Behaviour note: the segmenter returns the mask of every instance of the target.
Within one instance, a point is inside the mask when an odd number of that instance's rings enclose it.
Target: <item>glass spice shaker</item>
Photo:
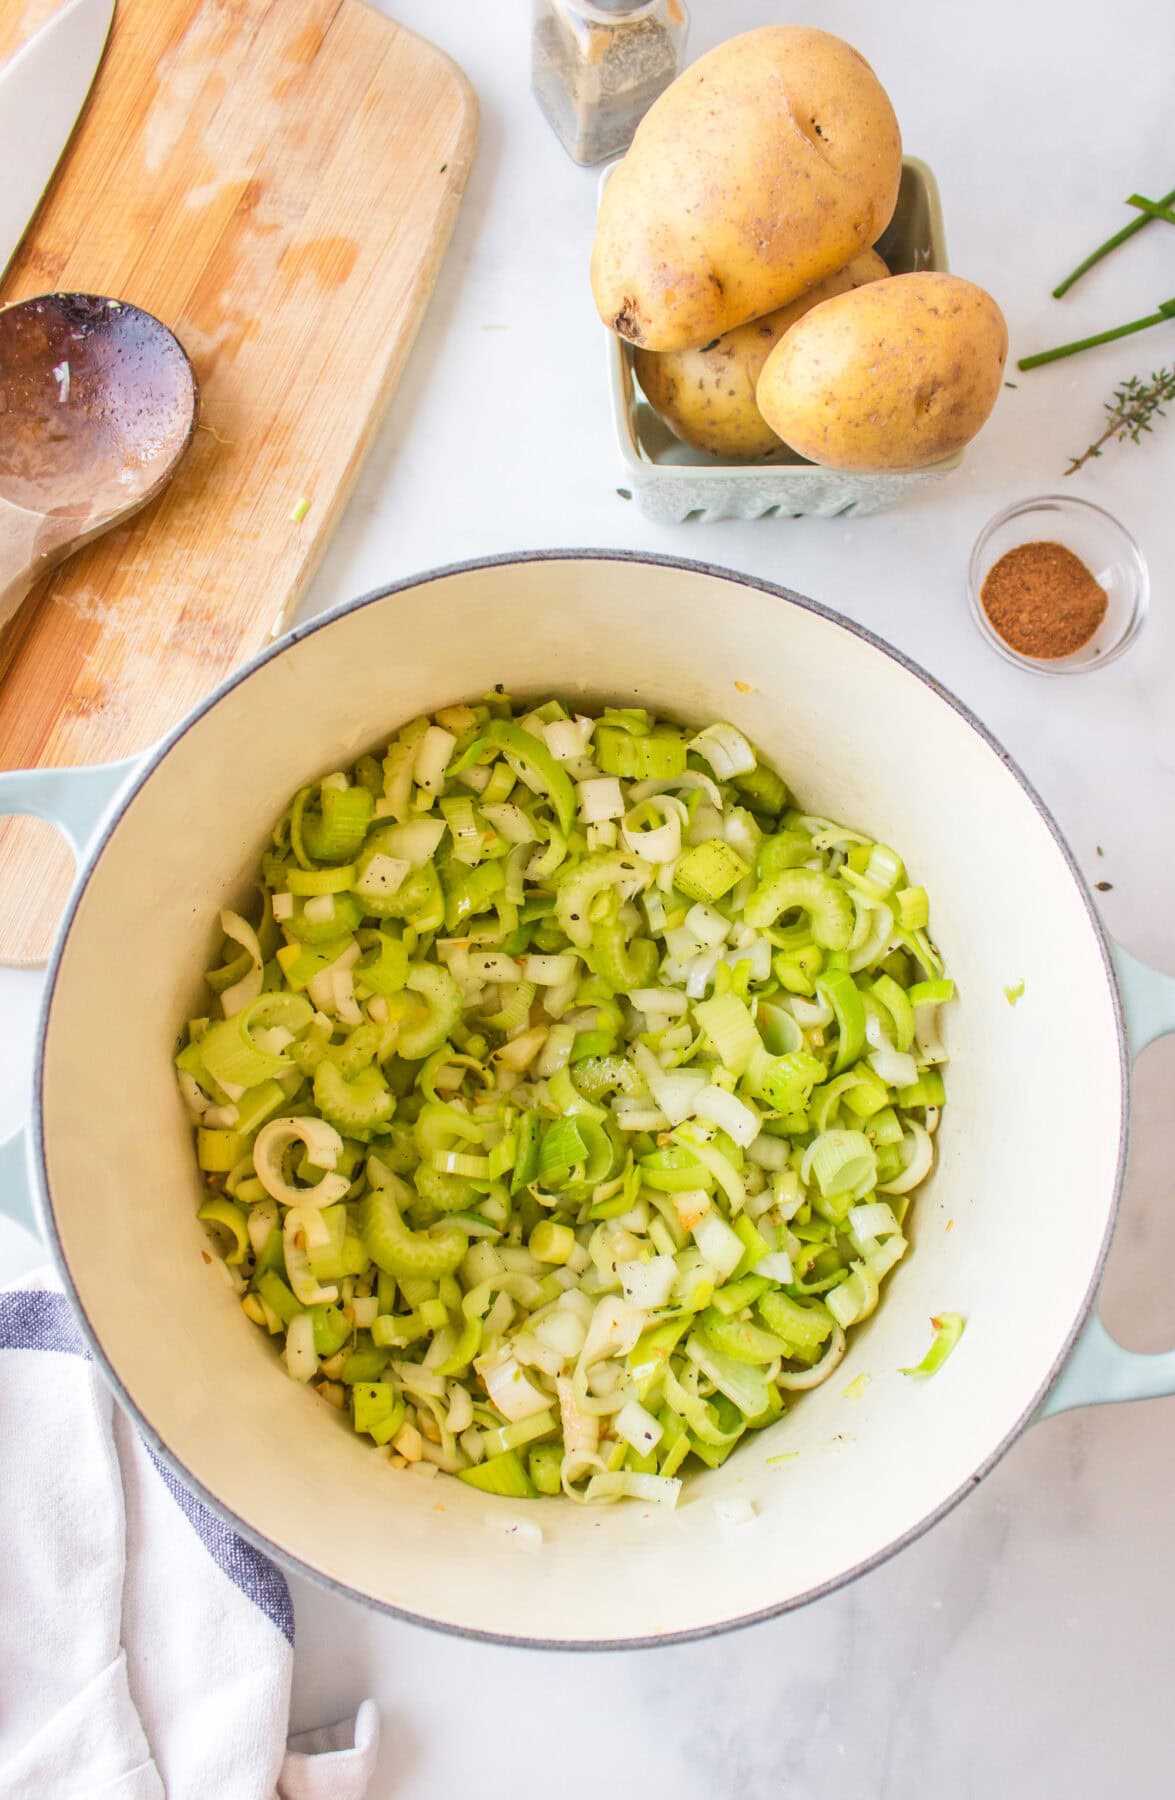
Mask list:
[[[532,85],[540,105],[553,129],[575,161],[585,166],[625,151],[646,111],[680,71],[689,19],[683,0],[534,0],[532,51]]]

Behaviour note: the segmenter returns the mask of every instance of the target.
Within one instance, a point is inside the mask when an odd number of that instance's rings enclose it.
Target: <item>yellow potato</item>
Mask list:
[[[692,446],[728,460],[749,460],[781,449],[781,440],[764,420],[755,401],[756,384],[769,353],[785,332],[810,310],[827,299],[888,276],[888,268],[877,252],[869,250],[786,306],[733,329],[698,350],[660,352],[638,349],[632,358],[640,385],[651,406],[680,439]]]
[[[769,355],[758,382],[757,405],[770,426],[791,447],[814,462],[842,469],[875,471],[920,468],[953,454],[975,436],[990,414],[1000,390],[1008,344],[1006,323],[998,305],[984,289],[951,274],[923,272],[892,277],[823,302],[788,331]]]
[[[875,242],[893,215],[901,173],[901,138],[890,101],[867,62],[843,40],[818,30],[794,26],[769,26],[729,39],[691,65],[651,107],[603,194],[592,259],[592,286],[600,316],[619,335],[650,350],[695,348],[796,298]]]

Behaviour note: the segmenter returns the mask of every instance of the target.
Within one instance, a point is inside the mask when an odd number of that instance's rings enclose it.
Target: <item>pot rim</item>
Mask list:
[[[1121,996],[1107,933],[1084,876],[1052,813],[1012,756],[969,707],[913,659],[862,624],[781,585],[716,564],[658,553],[597,547],[553,548],[472,557],[407,576],[341,603],[292,628],[227,677],[150,750],[83,856],[54,943],[37,1021],[29,1147],[48,1248],[93,1357],[118,1400],[154,1453],[223,1523],[280,1566],[330,1592],[384,1615],[448,1635],[504,1647],[575,1652],[641,1650],[701,1641],[771,1620],[829,1595],[880,1566],[923,1536],[981,1483],[1030,1424],[1067,1361],[1094,1304],[1119,1215],[1130,1135],[1131,1068]],[[1074,882],[1092,927],[1110,992],[1117,1036],[1121,1102],[1118,1157],[1104,1234],[1079,1309],[1059,1351],[1021,1415],[973,1471],[947,1498],[876,1552],[810,1589],[736,1618],[667,1633],[620,1639],[541,1638],[482,1629],[435,1619],[363,1593],[313,1567],[244,1521],[185,1467],[131,1398],[83,1307],[59,1239],[47,1169],[43,1131],[43,1097],[46,1035],[62,959],[81,899],[116,827],[145,784],[189,730],[254,673],[297,643],[361,609],[441,579],[487,569],[539,562],[614,562],[642,564],[700,574],[764,592],[841,627],[918,679],[970,727],[1021,787],[1047,829]]]

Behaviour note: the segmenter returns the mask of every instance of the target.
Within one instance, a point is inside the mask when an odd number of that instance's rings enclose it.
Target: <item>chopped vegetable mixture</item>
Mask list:
[[[929,901],[890,846],[802,810],[737,728],[720,721],[694,733],[633,707],[583,718],[556,701],[519,710],[500,694],[408,723],[385,749],[296,792],[261,863],[261,923],[222,911],[223,963],[205,977],[215,1004],[187,1025],[176,1063],[208,1195],[199,1213],[217,1239],[247,1316],[280,1346],[290,1376],[315,1388],[398,1465],[425,1463],[495,1495],[675,1503],[685,1472],[715,1466],[838,1366],[850,1330],[875,1309],[882,1280],[905,1253],[910,1198],[929,1172],[944,1093],[938,1010],[955,992],[929,936]]]

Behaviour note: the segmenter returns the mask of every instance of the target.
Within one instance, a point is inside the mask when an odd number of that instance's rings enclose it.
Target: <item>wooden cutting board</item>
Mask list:
[[[442,53],[358,0],[119,0],[111,40],[84,115],[40,212],[0,290],[0,304],[50,290],[90,291],[138,303],[171,326],[191,356],[202,395],[200,428],[173,484],[150,508],[70,561],[40,588],[0,639],[0,768],[90,763],[119,758],[149,745],[286,621],[318,562],[399,376],[433,286],[476,144],[477,102],[464,76]],[[61,839],[32,820],[0,824],[0,962],[43,961],[72,871]],[[0,7],[0,61],[55,10],[57,0],[7,0]]]

